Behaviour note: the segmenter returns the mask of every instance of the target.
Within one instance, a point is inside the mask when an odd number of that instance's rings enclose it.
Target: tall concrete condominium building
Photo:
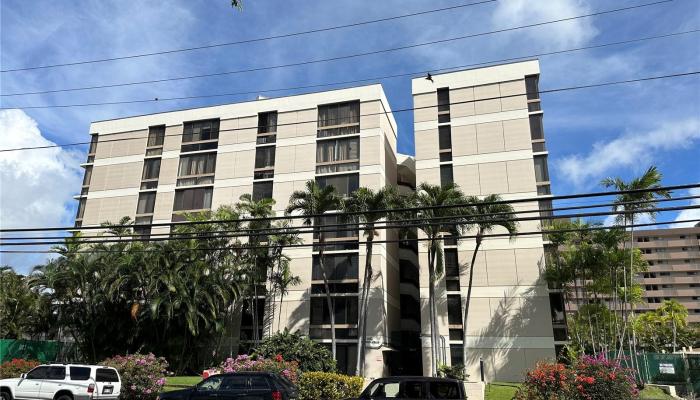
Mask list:
[[[663,229],[641,231],[635,232],[635,246],[639,248],[648,264],[648,270],[638,277],[644,288],[642,303],[635,306],[635,313],[645,312],[658,308],[664,300],[676,300],[688,309],[688,323],[700,323],[700,226],[689,228]]]
[[[540,101],[538,94],[539,65],[537,60],[435,75],[431,79],[419,78],[413,79],[416,181],[442,185],[456,183],[466,195],[483,196],[499,193],[504,199],[533,199],[513,205],[516,211],[551,208],[550,189]],[[506,237],[485,239],[476,259],[467,335],[463,337],[462,307],[467,293],[469,267],[475,240],[444,240],[445,273],[437,280],[436,291],[440,354],[439,363],[464,364],[472,378],[480,375],[480,360],[484,365],[484,374],[488,380],[521,380],[525,370],[542,358],[555,358],[553,323],[563,324],[563,314],[550,308],[550,295],[556,300],[559,294],[550,294],[543,278],[545,244],[541,234],[510,239]],[[423,370],[429,372],[432,358],[429,326],[427,248],[419,245]],[[538,231],[540,221],[519,222],[519,231]],[[462,360],[464,344],[468,349],[468,360]],[[493,233],[504,233],[505,229],[495,229]]]
[[[342,194],[348,194],[361,186],[376,189],[397,183],[397,127],[381,85],[370,85],[354,88],[123,118],[91,123],[92,136],[77,216],[76,225],[91,226],[129,216],[135,219],[138,233],[144,235],[167,232],[168,228],[137,226],[143,224],[182,221],[182,213],[209,210],[236,203],[241,195],[251,193],[254,199],[271,198],[276,200],[275,211],[282,214],[293,191],[304,190],[306,181],[315,179],[321,186],[332,185]],[[339,241],[338,245],[326,248],[326,260],[334,301],[339,368],[352,374],[356,361],[359,277],[364,275],[365,246],[348,242],[360,240],[357,231],[340,230],[326,234],[326,242]],[[375,377],[389,374],[387,354],[398,347],[391,341],[400,329],[398,243],[375,243],[372,265],[376,279],[372,282],[368,334],[370,341],[366,373]],[[288,248],[292,274],[301,277],[302,283],[291,288],[284,299],[279,327],[276,319],[263,324],[264,316],[256,315],[262,336],[288,327],[325,343],[330,342],[329,317],[316,250],[309,247]],[[233,328],[240,349],[245,349],[253,335],[253,316],[243,312]],[[392,239],[392,233],[381,230],[376,242]],[[313,234],[300,235],[307,244],[314,241]],[[330,215],[325,223],[333,223],[334,217]]]
[[[417,182],[443,183],[455,180],[467,194],[482,195],[498,192],[508,199],[546,197],[549,191],[539,99],[525,97],[526,85],[536,92],[538,64],[534,61],[433,76],[434,82],[418,79],[412,83],[416,107],[422,107],[415,112],[416,158],[397,154],[397,126],[381,85],[374,85],[94,122],[89,129],[92,136],[75,225],[92,226],[130,216],[135,220],[135,233],[143,237],[169,231],[168,223],[184,220],[181,214],[208,210],[236,203],[241,195],[251,193],[254,199],[274,198],[276,212],[281,216],[293,191],[302,190],[308,180],[335,187],[344,196],[361,186],[376,190],[385,186],[397,186],[402,193],[413,193]],[[474,378],[479,357],[484,357],[488,379],[520,379],[525,368],[541,358],[555,356],[548,293],[539,276],[543,261],[543,243],[540,235],[512,240],[487,240],[478,258],[469,334],[466,343],[470,350],[469,368]],[[426,335],[428,316],[424,309],[428,278],[423,245],[416,241],[417,233],[380,230],[374,246],[372,263],[375,278],[371,283],[365,375],[369,377],[404,374],[430,374]],[[244,304],[229,328],[231,341],[239,351],[246,351],[254,339],[286,328],[299,331],[320,342],[330,343],[329,314],[326,306],[317,249],[310,247],[288,248],[292,273],[303,281],[289,290],[277,318],[268,318],[264,296],[255,300],[256,307]],[[359,232],[342,229],[326,234],[327,242],[339,242],[325,249],[334,301],[339,370],[355,373],[360,277],[364,275],[365,249]],[[441,348],[447,364],[459,362],[463,340],[458,334],[460,296],[465,295],[465,263],[473,243],[446,244],[447,273],[439,282]],[[538,199],[517,205],[521,209],[538,207]],[[538,223],[521,223],[521,230],[538,229]],[[307,245],[316,240],[311,232],[301,235]],[[336,217],[329,215],[323,222],[333,224]]]
[[[639,274],[636,279],[643,289],[641,303],[634,304],[634,313],[638,314],[654,310],[661,306],[664,300],[676,300],[688,309],[688,323],[700,323],[700,225],[696,227],[634,231],[635,248],[639,249],[648,264],[647,271]],[[592,301],[584,289],[576,289],[567,305],[567,311],[572,312],[578,310],[578,305]],[[613,308],[608,299],[608,306]]]

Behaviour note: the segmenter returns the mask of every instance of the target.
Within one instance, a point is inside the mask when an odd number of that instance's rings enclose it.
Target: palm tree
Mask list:
[[[321,223],[321,229],[318,230],[318,258],[324,284],[327,305],[330,314],[331,336],[331,347],[333,358],[336,359],[335,312],[328,281],[328,275],[325,266],[324,258],[325,242],[325,232],[322,225],[322,219],[314,216],[321,215],[329,211],[338,210],[341,204],[341,199],[332,185],[321,187],[313,180],[306,181],[305,190],[293,192],[289,200],[289,204],[286,210],[286,214],[297,213],[305,217],[303,223],[308,226]]]
[[[250,272],[248,275],[251,280],[252,291],[251,296],[250,307],[252,315],[253,329],[253,340],[257,346],[260,338],[259,336],[258,305],[258,291],[261,280],[269,279],[271,275],[271,271],[274,266],[272,258],[267,249],[259,245],[268,241],[267,236],[263,235],[265,229],[271,229],[271,223],[268,218],[274,215],[272,208],[276,202],[270,198],[254,200],[251,194],[244,194],[239,197],[240,202],[236,204],[236,208],[241,214],[249,217],[248,228],[252,233],[249,237],[248,242],[251,248],[247,252],[249,256],[250,264]],[[263,231],[262,233],[255,231]]]
[[[440,353],[438,346],[440,342],[437,324],[437,312],[435,300],[435,292],[436,280],[443,272],[443,263],[442,242],[440,238],[444,233],[459,234],[462,228],[462,213],[463,209],[459,206],[465,203],[465,196],[456,185],[433,185],[422,182],[412,200],[413,205],[420,209],[416,220],[420,230],[424,233],[427,239],[428,255],[429,299],[428,297],[432,355],[431,360],[431,376],[437,376],[437,364]]]
[[[278,262],[278,271],[272,275],[271,279],[274,293],[280,293],[280,311],[278,317],[278,331],[281,326],[281,319],[283,299],[288,292],[289,287],[298,285],[302,282],[300,277],[292,274],[289,265],[289,257],[282,255]]]
[[[625,191],[646,190],[642,192],[623,193],[617,196],[613,208],[613,212],[619,212],[616,217],[616,222],[622,224],[625,229],[630,224],[630,257],[629,286],[631,286],[634,251],[634,222],[638,215],[646,214],[654,221],[659,198],[671,198],[671,192],[661,187],[662,175],[655,166],[650,166],[643,175],[627,182],[618,177],[602,179],[601,184],[607,188],[613,188],[619,191]],[[628,302],[628,283],[627,270],[623,265],[623,294],[622,315],[624,323],[623,333],[620,337],[620,353],[622,352],[625,332],[628,320],[627,310]],[[630,353],[633,350],[630,344]]]
[[[366,247],[365,271],[362,286],[362,292],[360,298],[357,355],[356,374],[362,376],[364,372],[365,349],[367,332],[367,321],[369,292],[373,276],[372,263],[372,256],[373,240],[378,233],[375,229],[375,224],[380,220],[388,217],[390,208],[394,205],[395,201],[399,196],[394,186],[386,186],[376,192],[371,189],[362,187],[353,192],[343,205],[344,212],[353,213],[350,218],[364,225],[364,233],[367,238]]]
[[[465,301],[463,323],[463,359],[466,364],[467,357],[467,348],[468,318],[473,282],[473,275],[475,267],[475,262],[478,252],[483,240],[483,235],[488,233],[499,227],[504,228],[508,233],[512,239],[517,231],[517,222],[513,219],[515,218],[514,209],[510,204],[504,203],[500,195],[492,194],[480,199],[474,196],[469,197],[467,201],[469,204],[469,212],[473,218],[467,226],[472,226],[476,229],[475,246],[472,256],[469,268],[469,275],[467,295]]]
[[[662,321],[666,323],[670,322],[672,324],[673,342],[673,351],[677,351],[677,328],[686,326],[686,320],[688,316],[688,309],[675,300],[665,300],[661,306],[656,310],[657,314],[661,317]]]

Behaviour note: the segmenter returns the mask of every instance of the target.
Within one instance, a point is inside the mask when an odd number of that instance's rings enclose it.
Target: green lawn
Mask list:
[[[201,377],[197,376],[174,376],[166,378],[166,383],[163,389],[165,391],[169,391],[176,390],[184,388],[179,385],[190,386],[193,386],[201,381]],[[171,386],[173,385],[177,385],[179,386]]]
[[[494,382],[486,385],[485,398],[487,400],[512,400],[519,386],[519,383],[498,382]],[[660,389],[656,387],[646,387],[640,394],[640,400],[671,400],[674,398],[665,393]]]

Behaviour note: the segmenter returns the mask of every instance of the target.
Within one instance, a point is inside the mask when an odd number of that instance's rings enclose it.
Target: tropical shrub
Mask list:
[[[440,364],[438,367],[438,375],[441,377],[461,380],[465,380],[470,375],[466,374],[464,365],[460,364],[454,365],[450,365]]]
[[[20,375],[29,371],[40,364],[38,361],[31,360],[19,359],[16,358],[6,362],[0,364],[0,379],[11,378],[18,378]]]
[[[243,354],[233,358],[228,358],[220,364],[218,371],[226,373],[245,371],[257,371],[272,372],[284,377],[294,383],[298,382],[299,369],[296,361],[285,361],[281,354],[271,358],[256,357]]]
[[[101,364],[107,366],[114,367],[119,373],[122,381],[121,392],[122,397],[129,399],[148,400],[155,399],[165,383],[165,378],[167,375],[168,362],[162,357],[157,357],[150,353],[148,354],[135,354],[124,356],[117,355],[117,356],[104,360]]]
[[[635,384],[633,371],[622,366],[618,360],[608,360],[602,355],[594,357],[590,356],[583,356],[571,367],[557,363],[541,362],[532,370],[527,373],[526,379],[516,395],[516,400],[606,400],[611,399],[630,400],[639,399],[639,392]]]
[[[330,351],[322,345],[297,332],[290,332],[288,329],[265,338],[254,351],[256,355],[269,358],[280,354],[285,360],[296,361],[301,372],[316,371],[331,372],[335,372],[336,368],[336,363]]]
[[[301,375],[297,386],[299,393],[299,400],[315,400],[319,399],[336,400],[352,397],[357,397],[361,393],[364,383],[364,379],[359,376],[349,376],[340,374],[323,372],[306,372]]]

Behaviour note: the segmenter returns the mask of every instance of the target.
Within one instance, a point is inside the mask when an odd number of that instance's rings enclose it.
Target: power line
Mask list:
[[[672,191],[700,187],[700,183],[694,184],[674,185],[648,189],[639,189],[616,191],[593,192],[553,196],[544,197],[540,196],[485,202],[480,203],[480,205],[511,204],[544,200],[556,201],[557,200],[577,198],[586,198],[602,196],[611,196],[625,194],[634,194],[654,192],[660,190]],[[463,204],[440,205],[420,207],[410,207],[376,210],[365,212],[342,212],[307,215],[293,215],[251,218],[246,218],[245,222],[286,220],[295,219],[309,219],[333,216],[344,216],[371,213],[382,213],[389,212],[398,213],[438,209],[471,207],[471,203],[461,203]],[[0,229],[0,233],[15,232],[54,231],[95,230],[106,229],[102,226],[85,226],[77,228],[73,226],[67,227],[21,228],[10,228]],[[238,222],[243,220],[209,220],[207,221],[192,221],[142,224],[138,226],[167,227],[185,225],[193,225]],[[132,228],[134,225],[112,225],[108,228]]]
[[[485,0],[476,2],[467,3],[446,7],[421,11],[376,19],[363,21],[347,24],[309,30],[248,39],[182,48],[135,54],[90,60],[76,61],[53,64],[0,70],[0,73],[23,71],[90,64],[129,59],[134,59],[148,57],[158,55],[171,54],[222,47],[260,42],[324,32],[361,26],[401,19],[411,17],[436,13],[495,2],[496,0]]]
[[[503,63],[574,52],[635,43],[651,40],[667,38],[700,32],[699,28],[691,30],[660,35],[650,36],[620,41],[560,50],[532,54],[528,55],[461,65],[428,70],[380,76],[376,77],[300,86],[228,93],[184,96],[164,98],[160,97],[154,98],[104,102],[63,104],[31,106],[22,106],[0,107],[0,109],[37,109],[82,107],[147,103],[156,103],[161,102],[233,96],[310,89],[323,87],[342,86],[366,82],[372,82],[409,76],[420,76],[430,73],[440,73],[472,67]]]
[[[535,236],[546,234],[589,231],[594,231],[618,228],[620,227],[592,226],[584,228],[574,228],[540,231],[518,232],[511,234],[507,233],[499,234],[485,234],[480,236],[485,239],[491,238],[508,237]],[[260,245],[255,246],[215,247],[200,247],[193,249],[176,249],[168,250],[173,252],[190,251],[244,250],[255,249],[267,249],[280,246]],[[316,243],[291,244],[282,247],[285,248],[335,246],[339,244],[347,244],[358,245],[367,244],[367,241],[351,240],[347,241],[341,241],[327,242],[322,244]],[[700,219],[689,219],[682,220],[634,224],[629,224],[625,227],[631,228],[682,223],[690,223],[699,222]],[[372,244],[383,244],[407,242],[418,242],[429,241],[429,238],[412,238],[410,239],[399,239],[373,240]],[[58,252],[54,250],[0,250],[0,253],[20,254],[33,253],[54,253]],[[71,253],[118,253],[122,250],[114,251],[103,249],[91,249],[89,250],[77,250]],[[461,235],[457,236],[450,236],[449,239],[458,240],[475,239],[477,235]],[[141,249],[130,249],[130,251],[139,252],[152,252],[157,250]],[[353,251],[357,249],[346,250]]]
[[[149,80],[80,87],[45,90],[40,91],[0,94],[0,96],[5,97],[41,94],[99,89],[149,84],[185,80],[246,73],[262,71],[336,61],[398,51],[477,37],[547,25],[562,22],[619,12],[628,11],[645,7],[668,3],[675,0],[661,0],[620,8],[612,9],[536,23],[471,34],[456,37],[425,42],[402,46],[346,55],[314,60],[308,60],[299,62],[267,66],[220,72]]]
[[[449,105],[454,105],[472,103],[500,99],[524,96],[532,94],[538,94],[557,93],[566,91],[586,89],[625,84],[651,81],[655,80],[676,78],[696,75],[700,74],[700,71],[691,71],[679,73],[647,77],[615,81],[551,89],[501,96],[480,99],[455,102],[450,102]],[[75,142],[70,143],[41,146],[26,147],[6,149],[0,149],[0,152],[19,151],[86,145],[92,142]],[[429,105],[431,106],[411,107],[402,109],[392,110],[391,113],[405,112],[438,107],[437,105]],[[108,139],[99,141],[98,144],[131,140],[145,140],[145,137],[131,137],[127,138]],[[317,119],[316,120],[302,121],[278,124],[277,127],[303,124],[318,123]],[[256,126],[244,127],[224,129],[220,129],[219,132],[226,132],[244,130],[256,128]],[[367,114],[361,114],[357,116],[359,117],[382,115],[388,114],[388,112],[376,112]],[[179,133],[177,134],[164,134],[163,137],[183,136]],[[120,132],[112,135],[125,134],[127,132]]]
[[[462,220],[459,216],[453,216],[449,222],[425,223],[376,224],[373,229],[380,230],[415,228],[419,228],[427,226],[454,225],[471,225],[485,222],[494,223],[511,221],[516,222],[571,219],[626,214],[643,214],[652,212],[676,211],[694,209],[700,209],[700,205],[642,209],[631,211],[608,211],[558,215],[510,218],[501,220],[472,220],[466,219]],[[178,238],[160,237],[147,240],[150,241],[189,240],[222,239],[226,239],[239,237],[262,236],[269,236],[276,232],[263,232],[255,234],[210,235],[211,232],[193,233],[191,238]],[[120,236],[105,237],[99,240],[92,240],[80,241],[84,244],[96,244],[144,241],[144,238],[132,238],[139,235],[134,233],[127,235],[131,238],[126,239]],[[31,242],[7,243],[0,243],[0,246],[17,246],[62,245],[66,241],[33,241]],[[314,233],[313,228],[302,233]],[[338,232],[337,228],[327,232]],[[343,229],[351,232],[357,229]],[[334,246],[338,241],[331,241]],[[324,229],[324,224],[319,226]],[[427,220],[433,221],[432,217]]]
[[[368,224],[361,222],[345,222],[333,224],[320,223],[313,226],[303,225],[277,227],[273,226],[262,228],[244,228],[229,230],[217,230],[207,231],[206,234],[226,234],[233,233],[237,235],[223,236],[216,237],[231,237],[267,236],[292,231],[297,234],[328,232],[336,232],[341,228],[347,228],[347,230],[364,230]],[[511,212],[486,213],[455,215],[447,217],[433,217],[430,221],[454,220],[461,218],[486,217],[515,215],[576,210],[617,206],[636,205],[645,205],[650,201],[642,201],[616,202],[578,206],[572,206],[548,208],[539,208],[527,210],[519,210]],[[185,232],[165,232],[163,233],[149,233],[149,240],[153,240],[153,238],[163,236],[173,240],[197,239],[202,238],[201,233]],[[375,229],[382,229],[405,228],[409,223],[426,220],[424,218],[407,218],[401,220],[400,225],[388,225],[398,221],[392,220],[373,223]],[[65,236],[25,236],[23,237],[0,237],[1,241],[14,240],[61,240],[71,237]],[[674,202],[686,200],[699,199],[699,195],[670,198],[663,198],[655,200],[655,202]],[[100,235],[89,236],[81,235],[80,240],[116,238],[117,234],[110,236]],[[118,227],[142,228],[151,227],[151,224],[131,224]],[[546,218],[538,217],[533,220],[568,218],[568,215],[557,215]],[[234,221],[243,224],[249,222],[248,218],[243,217]],[[105,226],[101,229],[109,229],[113,226]],[[331,217],[336,214],[326,214]],[[513,218],[514,222],[520,218]]]

